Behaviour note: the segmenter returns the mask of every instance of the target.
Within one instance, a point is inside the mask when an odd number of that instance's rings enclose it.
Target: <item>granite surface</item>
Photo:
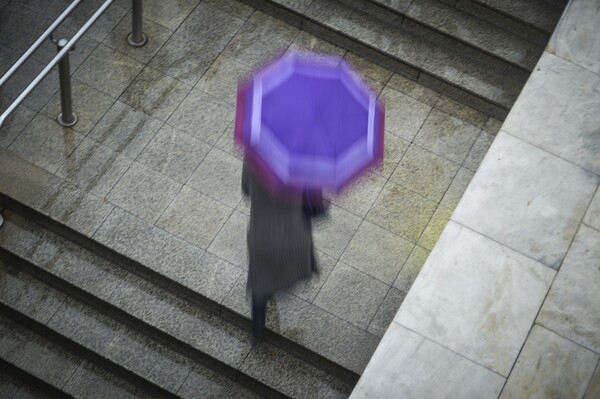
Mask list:
[[[546,52],[536,67],[537,72],[527,83],[514,108],[504,125],[503,130],[530,143],[596,174],[600,174],[600,159],[598,155],[600,148],[600,117],[594,110],[600,108],[600,99],[597,94],[600,90],[600,71],[593,72]],[[548,113],[548,107],[559,102],[564,105],[556,112]],[[569,118],[568,115],[579,115],[577,119]]]
[[[595,366],[600,358],[598,354],[590,351],[536,324],[528,337],[502,392],[501,399],[508,398],[555,398],[582,397],[591,378]]]
[[[4,315],[0,315],[0,356],[4,359],[31,374],[57,387],[63,387],[82,361],[78,356],[66,351],[58,345],[16,323]]]
[[[189,359],[165,346],[150,339],[101,313],[87,306],[68,299],[50,321],[48,326],[63,335],[73,340],[86,348],[99,354],[171,392],[176,392],[187,376],[193,365]]]
[[[465,398],[492,398],[498,396],[505,381],[503,377],[396,323],[392,323],[387,331],[366,370],[350,397],[354,399],[381,398],[447,398],[449,393],[456,397]]]
[[[597,74],[600,73],[600,66],[597,61],[600,55],[600,41],[596,33],[597,28],[598,4],[593,0],[580,0],[569,2],[565,11],[559,22],[555,32],[552,36],[548,45],[548,51],[587,69]]]
[[[549,329],[597,353],[600,352],[600,317],[596,310],[600,305],[600,297],[597,293],[597,288],[600,283],[600,232],[583,224],[574,239],[561,268],[538,316],[537,322]]]
[[[477,231],[550,267],[558,269],[573,238],[600,180],[598,176],[584,170],[506,133],[500,132],[490,149],[495,155],[484,160],[454,214],[453,219],[462,224]]]
[[[520,254],[510,250],[493,241],[454,222],[450,222],[445,230],[407,296],[394,321],[504,376],[508,375],[555,275],[553,270]]]

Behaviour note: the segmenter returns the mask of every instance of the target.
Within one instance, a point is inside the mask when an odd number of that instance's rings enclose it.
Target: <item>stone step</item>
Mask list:
[[[14,391],[14,397],[55,398],[83,398],[88,399],[96,397],[129,398],[165,398],[174,396],[162,394],[160,388],[144,389],[116,376],[114,373],[87,360],[78,353],[52,340],[45,332],[45,324],[23,316],[19,322],[10,317],[2,301],[2,311],[0,315],[0,358],[5,374],[1,384],[0,391]],[[54,293],[36,291],[37,294],[49,294],[51,298],[43,297],[40,306],[49,310],[49,306],[56,306]],[[27,299],[22,294],[19,306],[26,306]],[[31,294],[31,287],[24,287],[17,283],[17,287],[24,288]],[[28,320],[35,327],[28,326],[24,320]],[[33,308],[35,304],[31,303],[27,306]],[[13,289],[12,294],[19,295]],[[41,311],[37,316],[41,316]]]
[[[543,50],[543,46],[536,45],[504,29],[498,27],[460,9],[451,6],[440,0],[416,0],[401,2],[391,2],[387,0],[340,0],[345,4],[373,15],[392,25],[400,25],[405,29],[445,48],[450,48],[467,55],[476,60],[487,63],[497,61],[528,71],[532,70]]]
[[[39,379],[16,366],[0,358],[0,398],[29,398],[33,399],[52,398],[73,398],[73,396],[67,394],[42,380]]]
[[[543,0],[459,0],[455,2],[455,7],[493,24],[501,28],[541,46],[545,46],[561,15],[563,7],[558,7]]]
[[[493,44],[499,42],[494,52],[506,55],[506,59],[451,38],[448,34],[428,28],[372,1],[344,0],[316,0],[312,2],[295,2],[284,0],[243,0],[257,8],[281,18],[313,34],[358,54],[376,63],[428,86],[499,119],[503,120],[525,82],[542,49],[531,49],[534,45],[517,37],[508,43],[504,43],[504,34],[495,27],[489,28],[498,34],[480,38]],[[451,12],[473,17],[455,8],[436,2],[436,8],[426,8],[423,3],[417,3],[423,6],[423,14],[432,14],[443,20],[442,6],[448,8]],[[440,65],[436,63],[440,58],[460,60],[453,65]],[[465,81],[473,84],[465,86]],[[419,9],[415,6],[415,15]],[[524,44],[524,49],[517,45]]]
[[[51,282],[72,297],[73,306],[78,306],[90,313],[89,305],[79,305],[81,301],[108,314],[111,318],[135,329],[180,353],[252,388],[262,396],[277,397],[303,397],[347,397],[357,381],[343,382],[336,378],[281,349],[267,343],[254,345],[248,329],[243,329],[158,287],[143,279],[53,233],[49,232],[9,211],[5,211],[6,221],[0,233],[1,248],[15,256],[14,260],[41,280]],[[256,362],[266,356],[269,362]],[[291,376],[295,378],[281,378],[281,375]]]

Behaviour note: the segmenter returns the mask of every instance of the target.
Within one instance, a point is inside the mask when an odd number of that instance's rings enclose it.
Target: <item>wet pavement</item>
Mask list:
[[[69,227],[109,244],[115,228],[125,220],[135,220],[135,226],[153,226],[153,250],[160,252],[172,238],[213,265],[214,275],[204,277],[221,285],[217,297],[230,307],[241,307],[247,262],[245,235],[249,209],[240,189],[242,157],[232,143],[237,82],[271,57],[288,49],[303,49],[342,55],[360,72],[386,103],[385,159],[383,165],[364,176],[340,196],[331,196],[331,217],[316,224],[314,232],[322,273],[318,278],[293,290],[287,300],[275,306],[280,313],[293,312],[310,304],[346,322],[378,341],[391,321],[497,133],[500,122],[347,51],[236,1],[206,1],[148,2],[145,6],[144,31],[150,39],[146,47],[130,48],[125,39],[131,24],[129,1],[116,1],[72,53],[73,102],[79,121],[73,128],[61,128],[54,119],[61,109],[56,72],[52,72],[0,130],[0,158],[6,171],[13,160],[19,160],[19,182],[0,181],[3,192],[10,185],[33,185],[40,168],[56,177],[59,189],[33,205],[40,209],[56,209],[57,218],[74,216],[81,208],[102,208],[92,220],[71,218]],[[30,42],[52,22],[46,17],[59,14],[66,2],[0,1],[0,73],[6,71]],[[0,92],[2,110],[55,52],[50,43],[35,55]],[[142,253],[148,250],[148,241],[131,236],[129,241],[111,243],[115,250]],[[67,36],[80,26],[95,2],[89,2],[60,28]],[[272,309],[269,324],[275,329],[274,313]],[[76,202],[71,192],[83,193]]]

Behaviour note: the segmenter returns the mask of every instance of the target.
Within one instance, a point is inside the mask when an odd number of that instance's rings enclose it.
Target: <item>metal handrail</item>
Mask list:
[[[46,30],[28,49],[13,65],[0,79],[0,87],[5,83],[12,74],[18,70],[22,65],[31,55],[44,41],[47,37],[51,35],[54,30],[64,21],[73,10],[82,0],[75,0],[62,13]]]
[[[37,76],[17,98],[13,102],[0,117],[0,128],[7,117],[22,103],[26,96],[30,94],[33,90],[50,71],[55,66],[58,64],[65,54],[73,48],[75,44],[81,37],[115,0],[106,0],[103,4],[71,39],[67,43],[56,55],[52,60]]]

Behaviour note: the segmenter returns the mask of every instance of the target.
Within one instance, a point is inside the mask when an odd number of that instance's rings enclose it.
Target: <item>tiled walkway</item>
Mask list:
[[[322,273],[318,279],[294,289],[294,294],[381,338],[499,129],[500,122],[343,50],[234,0],[183,0],[172,2],[145,2],[144,30],[150,41],[142,48],[130,48],[124,39],[131,26],[127,0],[116,2],[72,54],[74,108],[80,119],[73,129],[61,128],[54,120],[60,109],[56,74],[51,74],[0,131],[0,155],[11,153],[46,170],[90,193],[95,201],[115,206],[95,224],[80,225],[79,230],[87,235],[110,234],[110,226],[123,215],[148,222],[233,266],[229,277],[224,277],[232,292],[245,281],[248,204],[240,193],[241,160],[232,143],[237,80],[282,50],[301,48],[346,56],[386,102],[386,152],[384,165],[366,176],[340,197],[332,198],[331,218],[315,225],[315,237]],[[44,16],[61,12],[66,2],[0,1],[0,72],[5,72],[32,39],[51,22]],[[37,72],[55,51],[49,43],[0,94],[2,110],[24,85],[24,76]],[[98,2],[86,2],[66,24],[71,28],[79,27]],[[22,171],[23,182],[28,180],[27,171]]]

